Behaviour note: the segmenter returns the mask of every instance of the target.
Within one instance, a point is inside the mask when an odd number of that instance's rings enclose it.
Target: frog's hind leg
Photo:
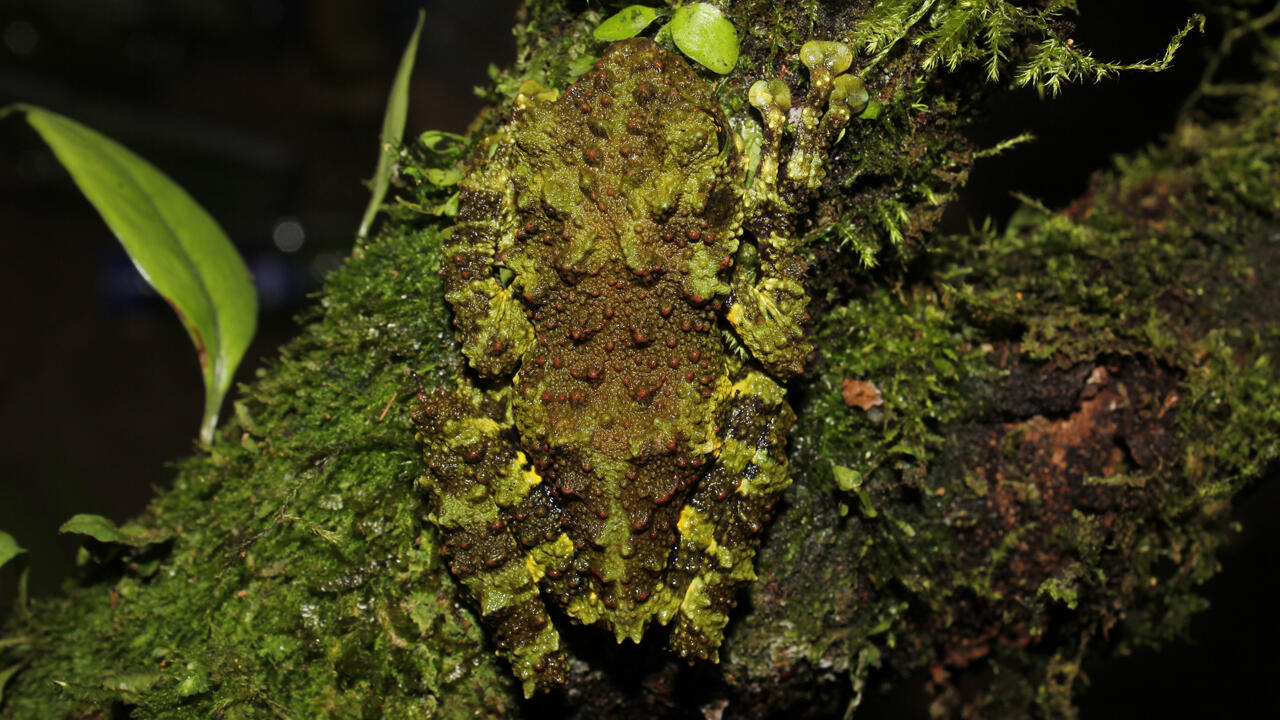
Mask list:
[[[846,44],[831,42],[807,42],[801,49],[801,59],[810,69],[810,88],[795,131],[795,140],[783,167],[782,138],[791,106],[790,90],[781,80],[759,81],[750,88],[749,100],[760,112],[765,126],[759,166],[746,197],[746,228],[755,238],[756,257],[751,257],[752,246],[744,242],[734,271],[732,304],[726,316],[753,355],[776,377],[799,373],[811,347],[804,339],[808,299],[804,284],[807,267],[802,257],[795,224],[820,186],[830,146],[839,131],[847,125],[854,109],[868,99],[861,80],[843,73],[851,66],[852,52]]]
[[[785,447],[787,435],[796,418],[785,400],[785,390],[762,372],[752,369],[735,382],[716,413],[722,442],[716,462],[681,512],[679,521],[680,543],[674,563],[672,585],[683,592],[670,642],[672,649],[684,656],[716,660],[736,591],[754,578],[753,563],[758,534],[782,491],[790,484]]]
[[[499,145],[496,157],[489,160],[486,171],[467,181],[459,194],[458,224],[449,230],[442,248],[441,274],[444,280],[446,298],[451,305],[463,352],[474,369],[485,377],[509,377],[517,368],[520,358],[533,341],[533,328],[524,313],[524,306],[500,280],[495,271],[514,244],[516,232],[510,174],[502,155],[509,149]]]
[[[481,412],[473,400],[439,389],[418,394],[419,405],[412,413],[430,473],[423,481],[431,496],[453,574],[460,579],[474,599],[497,647],[510,663],[527,696],[564,683],[567,665],[558,634],[548,615],[528,562],[508,525],[508,510],[522,504],[541,479],[528,468],[524,455],[502,433],[503,427]]]

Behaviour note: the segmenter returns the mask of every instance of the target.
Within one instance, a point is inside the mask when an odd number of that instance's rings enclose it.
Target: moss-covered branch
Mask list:
[[[793,706],[819,716],[856,704],[869,675],[927,669],[939,711],[982,708],[982,716],[1069,715],[1084,658],[1163,643],[1184,630],[1226,535],[1231,498],[1280,457],[1280,281],[1275,233],[1280,222],[1280,74],[1273,65],[1229,121],[1185,125],[1165,144],[1098,175],[1089,193],[1059,213],[1028,205],[1008,227],[943,238],[930,233],[950,195],[967,177],[975,152],[958,132],[993,73],[1045,84],[1102,71],[1064,44],[1060,2],[1038,11],[1004,2],[734,2],[743,54],[735,70],[715,87],[737,129],[749,130],[745,89],[760,76],[795,78],[798,44],[815,36],[855,43],[873,105],[842,139],[808,228],[809,254],[824,270],[815,281],[815,359],[789,392],[800,419],[791,447],[795,481],[767,533],[749,595],[731,624],[719,667],[678,665],[656,642],[618,648],[606,632],[566,629],[575,661],[570,692],[522,708],[585,715],[681,715],[680,703],[748,717]],[[450,386],[460,369],[436,270],[462,145],[445,154],[443,144],[405,156],[401,202],[381,231],[332,276],[298,336],[240,395],[210,454],[191,457],[119,543],[86,538],[83,576],[61,595],[20,606],[0,640],[0,717],[256,718],[501,716],[521,713],[519,692],[444,565],[415,480],[425,471],[408,420],[413,370],[435,385]],[[475,124],[472,141],[496,126],[515,88],[529,78],[559,88],[590,65],[603,47],[588,36],[602,15],[544,1],[531,7],[519,31],[519,63],[495,76],[494,109]]]

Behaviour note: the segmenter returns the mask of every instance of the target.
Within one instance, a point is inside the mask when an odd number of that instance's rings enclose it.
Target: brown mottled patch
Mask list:
[[[1040,641],[1030,630],[1042,621],[1046,607],[1039,597],[1039,586],[1081,559],[1064,547],[1059,531],[1074,521],[1073,512],[1082,512],[1109,533],[1117,517],[1147,502],[1145,478],[1172,451],[1172,409],[1179,401],[1176,373],[1146,358],[1108,358],[1063,369],[1050,364],[1015,363],[996,404],[1006,415],[969,428],[960,440],[971,449],[969,466],[985,489],[981,496],[963,501],[980,521],[956,532],[956,546],[970,553],[963,564],[974,567],[993,564],[988,595],[964,599],[965,613],[931,632],[940,639],[934,656],[941,666],[964,667],[990,653],[996,645],[1019,648]],[[1103,572],[1119,578],[1121,568],[1109,569],[1104,558]],[[993,562],[994,553],[1003,553],[999,562]]]

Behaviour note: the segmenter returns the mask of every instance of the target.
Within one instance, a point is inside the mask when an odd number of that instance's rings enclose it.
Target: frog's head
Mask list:
[[[591,266],[592,256],[626,258],[631,271],[648,278],[697,267],[718,275],[724,257],[732,255],[739,230],[742,187],[741,143],[734,136],[708,82],[679,56],[644,38],[613,43],[593,68],[557,97],[536,86],[522,93],[512,133],[518,151],[517,190],[517,203],[541,213],[546,222],[535,218],[535,226],[562,228],[554,235],[568,242],[580,236],[594,239],[577,261]]]

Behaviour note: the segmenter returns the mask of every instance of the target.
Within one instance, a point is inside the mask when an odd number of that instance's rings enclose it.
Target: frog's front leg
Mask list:
[[[444,281],[446,298],[452,307],[464,354],[478,373],[487,378],[505,378],[513,374],[523,354],[533,341],[533,329],[520,302],[501,281],[496,271],[514,244],[516,235],[510,172],[504,156],[511,149],[500,141],[494,156],[486,163],[485,170],[466,183],[460,192],[458,224],[451,228],[444,244],[441,271]]]
[[[749,100],[760,112],[764,122],[764,136],[758,170],[746,197],[746,228],[755,238],[756,257],[750,257],[752,246],[743,243],[733,282],[733,301],[727,317],[754,356],[777,378],[800,372],[811,345],[804,340],[803,324],[807,321],[808,296],[803,283],[808,267],[801,256],[795,223],[820,185],[829,148],[838,131],[846,126],[857,104],[867,102],[861,80],[843,74],[852,64],[852,51],[843,43],[812,41],[801,47],[801,59],[810,70],[810,89],[795,132],[795,140],[789,156],[782,168],[782,137],[791,103],[790,91],[781,80],[756,82],[749,91]]]
[[[747,370],[730,387],[716,409],[716,429],[721,441],[715,464],[684,508],[679,519],[680,542],[669,587],[682,591],[670,643],[681,656],[716,660],[736,591],[754,578],[753,563],[758,535],[780,493],[790,484],[785,446],[788,434],[797,417],[785,401],[785,390],[761,370]]]
[[[504,427],[480,411],[474,399],[438,389],[418,394],[419,405],[412,413],[430,473],[423,481],[433,501],[436,525],[442,529],[451,569],[472,595],[495,643],[522,682],[526,697],[564,682],[567,665],[558,634],[550,620],[529,564],[516,538],[529,544],[531,531],[540,534],[539,540],[554,537],[551,526],[558,530],[558,518],[541,515],[547,528],[531,527],[539,522],[527,508],[538,505],[536,488],[541,482],[513,441],[503,435]]]

